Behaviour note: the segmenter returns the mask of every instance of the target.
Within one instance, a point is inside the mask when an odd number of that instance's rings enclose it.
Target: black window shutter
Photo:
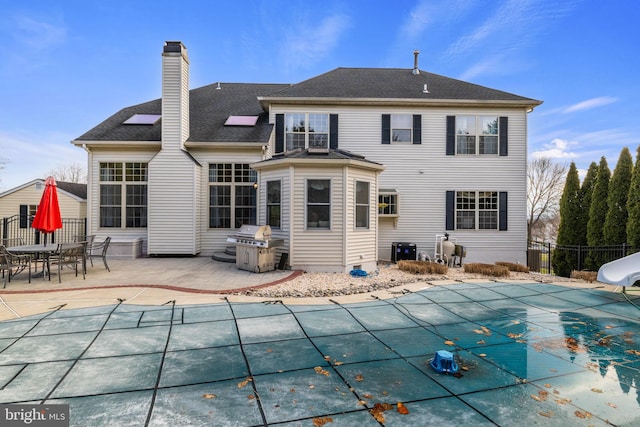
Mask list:
[[[330,149],[338,150],[338,114],[330,114],[329,127],[329,133],[330,131],[329,140],[330,138],[329,145]]]
[[[275,146],[275,153],[284,153],[284,114],[276,114],[275,128],[275,139],[276,137]]]
[[[20,205],[19,208],[19,216],[20,228],[25,229],[23,228],[28,228],[28,206],[26,205]]]
[[[499,156],[508,156],[508,117],[499,117]]]
[[[445,230],[455,230],[455,191],[446,191],[446,223]]]
[[[508,230],[507,223],[507,214],[508,210],[507,197],[507,192],[499,192],[499,230],[504,231]]]
[[[446,121],[446,155],[455,155],[455,116],[447,116]]]
[[[422,115],[413,115],[413,144],[421,144],[421,140],[422,130],[421,126],[422,120]]]
[[[390,115],[388,114],[383,114],[382,117],[382,139],[381,143],[384,144],[390,144],[390,132],[391,134],[390,125]]]

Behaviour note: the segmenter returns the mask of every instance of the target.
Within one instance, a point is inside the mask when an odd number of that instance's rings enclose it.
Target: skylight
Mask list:
[[[225,126],[255,126],[259,116],[237,116],[231,115],[233,116],[229,116],[225,123]]]
[[[123,124],[141,125],[153,125],[162,117],[158,114],[133,114],[130,118],[123,122]]]

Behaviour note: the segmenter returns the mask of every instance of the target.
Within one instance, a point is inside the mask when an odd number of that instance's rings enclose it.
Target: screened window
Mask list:
[[[369,228],[369,217],[370,191],[369,193],[370,185],[368,182],[356,181],[356,189],[355,212],[356,228]]]
[[[238,228],[244,224],[256,224],[256,199],[257,173],[246,164],[209,164],[209,228]]]
[[[489,229],[494,230],[498,229],[498,192],[474,191],[458,191],[456,194],[456,229]]]
[[[499,130],[499,122],[497,116],[456,116],[456,154],[498,154]]]
[[[102,162],[100,166],[99,176],[100,180],[100,226],[111,228],[147,228],[147,164],[138,162]]]
[[[320,228],[325,229],[330,229],[330,215],[331,201],[330,197],[331,189],[331,185],[330,180],[309,179],[307,182],[307,192],[306,196],[307,206],[307,229],[316,229]]]
[[[267,181],[267,205],[266,210],[267,224],[274,228],[281,228],[281,182],[279,179],[274,181]]]
[[[316,148],[328,148],[329,136],[329,114],[300,113],[286,114],[285,119],[286,151],[297,149]]]

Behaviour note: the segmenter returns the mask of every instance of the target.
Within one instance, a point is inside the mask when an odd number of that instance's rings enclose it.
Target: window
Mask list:
[[[381,189],[378,193],[378,215],[382,217],[398,217],[398,195],[397,191],[393,189],[389,189],[385,190]]]
[[[209,228],[233,228],[238,228],[244,224],[256,224],[256,193],[257,173],[246,164],[209,164]]]
[[[99,198],[100,208],[100,227],[125,228],[147,228],[147,164],[136,162],[105,162],[100,164],[99,178],[100,182],[100,194]]]
[[[411,143],[412,141],[411,134],[412,136],[412,117],[409,115],[397,115],[393,114],[395,115],[391,115],[391,139],[392,143]]]
[[[267,181],[267,202],[266,211],[267,224],[274,228],[281,228],[281,180],[276,180],[274,181]]]
[[[498,192],[474,191],[458,191],[456,194],[456,229],[487,229],[494,230],[498,229]]]
[[[498,154],[499,132],[499,121],[497,116],[455,116],[455,122],[456,154]]]
[[[31,227],[31,224],[36,213],[38,205],[19,205],[19,228],[27,228]]]
[[[331,185],[330,180],[309,179],[306,186],[307,190],[306,198],[307,202],[307,229],[330,229],[330,214],[331,202],[330,198],[331,190]]]
[[[329,149],[329,114],[299,113],[294,114],[286,114],[285,120],[286,150],[288,151],[298,149],[313,148]]]
[[[414,115],[406,114],[382,114],[382,144],[421,144],[422,130],[422,116],[418,114]]]
[[[355,213],[356,228],[369,228],[369,204],[370,194],[369,190],[370,186],[368,182],[360,181],[356,181]]]

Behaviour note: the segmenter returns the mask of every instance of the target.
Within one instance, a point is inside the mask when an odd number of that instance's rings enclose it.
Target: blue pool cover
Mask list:
[[[73,310],[52,309],[49,313],[0,323],[0,403],[70,404],[70,425],[79,426],[301,426],[534,425],[640,425],[640,299],[594,289],[574,289],[544,284],[465,283],[401,293],[394,299],[344,305],[285,305],[277,301],[178,306],[171,301],[162,306],[115,305]],[[445,349],[455,357],[460,375],[444,375],[428,366],[436,352]]]

